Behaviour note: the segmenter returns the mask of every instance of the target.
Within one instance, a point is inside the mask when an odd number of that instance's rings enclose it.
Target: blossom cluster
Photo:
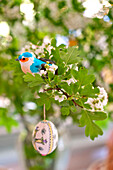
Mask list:
[[[66,83],[70,86],[71,83],[76,83],[78,81],[72,77],[73,78],[71,78],[67,80],[62,80],[62,82],[68,82]]]
[[[109,0],[101,0],[103,1],[97,0],[85,0],[85,1],[83,0],[83,3],[82,3],[85,8],[85,10],[83,14],[84,16],[89,18],[93,18],[97,17],[97,18],[101,19],[106,15],[109,13],[109,8],[113,7],[112,6],[108,1]]]
[[[59,101],[60,102],[64,101],[65,99],[66,101],[66,97],[65,94],[64,96],[62,92],[58,92],[58,95],[55,95],[54,99]]]
[[[48,52],[49,52],[49,56],[51,53],[52,48],[53,50],[53,46],[51,46],[51,39],[50,41],[49,37],[45,36],[43,40],[43,42],[41,46],[37,46],[36,51],[35,49],[35,54],[38,55],[38,56],[43,54],[44,52],[45,47]]]
[[[58,66],[54,64],[50,65],[46,64],[45,65],[46,70],[40,70],[40,72],[38,73],[40,76],[47,75],[48,70],[49,71],[53,73],[54,75],[55,73],[55,72],[58,68]]]
[[[55,47],[51,46],[51,41],[48,36],[45,36],[41,45],[37,45],[39,44],[35,45],[31,43],[26,44],[28,45],[24,45],[26,46],[22,48],[21,53],[25,52],[26,51],[31,51],[40,58],[41,55],[42,57],[44,53],[44,49],[46,49],[48,52],[50,56],[51,52],[51,50]]]
[[[96,111],[104,111],[104,106],[106,106],[108,101],[108,97],[106,92],[104,88],[98,86],[98,88],[100,92],[97,98],[88,98],[88,99],[85,103],[85,104],[89,104],[91,108],[90,111],[93,111],[91,112]]]
[[[66,96],[62,93],[64,92],[59,91],[61,92],[58,92],[57,96],[56,94],[55,97],[54,96],[55,100],[59,100],[57,101],[62,102],[62,101],[66,100]],[[72,77],[73,78],[71,78],[68,80],[62,80],[62,82],[68,82],[66,83],[70,86],[71,83],[76,83],[78,81],[76,80]],[[64,89],[61,90],[66,91]]]

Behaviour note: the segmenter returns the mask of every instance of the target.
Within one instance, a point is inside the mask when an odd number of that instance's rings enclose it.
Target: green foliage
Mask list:
[[[76,0],[70,0],[72,1],[72,5],[74,10],[79,12],[83,12],[84,10],[83,5],[82,7],[81,3]]]
[[[23,76],[25,82],[29,82],[29,87],[32,87],[44,84],[44,82],[42,78],[41,79],[40,75],[36,74],[33,76],[32,74],[28,73],[27,74]]]
[[[61,9],[66,6],[66,1],[64,0],[60,1],[58,3],[58,8]]]
[[[14,120],[11,116],[10,118],[10,114],[9,116],[7,112],[9,111],[5,108],[0,108],[0,126],[3,126],[3,124],[6,128],[8,132],[11,132],[12,126],[16,126],[19,124],[15,121],[17,120]]]
[[[100,127],[98,126],[97,125],[94,121],[95,120],[103,120],[107,118],[107,115],[105,113],[101,112],[96,112],[92,113],[85,110],[83,110],[82,113],[82,115],[80,119],[80,126],[82,127],[86,126],[85,130],[85,134],[86,136],[90,136],[90,137],[93,141],[95,137],[98,137],[98,135],[102,135],[103,133]]]
[[[64,51],[60,51],[60,58],[64,61],[66,65],[73,64],[80,62],[81,59],[79,55],[79,52],[76,46],[72,46],[74,47],[68,47],[68,49]]]
[[[39,93],[39,97],[41,97],[37,99],[37,103],[39,106],[43,106],[45,104],[46,109],[49,110],[51,106],[51,96],[44,93]]]
[[[62,106],[61,111],[62,115],[67,115],[68,116],[70,112],[69,107],[65,107],[67,106],[63,107]]]
[[[87,85],[82,89],[80,90],[80,94],[83,96],[95,97],[96,96],[94,95],[99,93],[99,89],[97,87],[93,88],[92,89],[92,85],[90,84],[88,85]]]
[[[90,137],[93,141],[95,137],[98,137],[98,135],[103,135],[102,131],[98,125],[93,121],[97,121],[106,119],[107,117],[106,113],[100,111],[92,112],[91,109],[90,105],[85,103],[89,97],[96,98],[97,98],[99,93],[99,89],[96,87],[94,88],[92,84],[95,80],[95,76],[90,74],[89,74],[87,69],[83,67],[80,67],[77,72],[74,68],[75,62],[80,63],[81,59],[79,61],[79,51],[78,49],[74,47],[70,47],[67,49],[63,46],[55,47],[55,41],[51,41],[54,45],[54,49],[51,53],[55,56],[51,58],[56,61],[56,65],[58,66],[58,74],[60,70],[60,75],[55,75],[51,72],[49,70],[47,75],[43,75],[43,79],[37,74],[34,76],[29,73],[25,75],[24,74],[24,79],[26,82],[30,82],[29,87],[33,88],[38,85],[39,85],[44,88],[43,89],[44,93],[38,93],[39,98],[37,99],[37,103],[39,106],[43,106],[45,104],[47,110],[49,110],[51,106],[52,103],[56,103],[61,106],[61,111],[62,115],[67,116],[71,113],[72,113],[76,114],[77,110],[76,107],[80,107],[81,111],[80,126],[86,126],[85,132],[86,136],[90,136]],[[41,86],[41,84],[45,85],[43,84],[49,85],[47,89],[46,86]],[[69,68],[69,64],[73,64],[71,68]],[[65,65],[63,65],[63,62],[65,62]],[[60,68],[63,68],[61,72]],[[72,82],[70,81],[73,80]]]
[[[72,70],[72,74],[77,81],[78,79],[78,82],[80,86],[84,86],[85,84],[85,86],[93,82],[94,82],[95,78],[95,76],[93,75],[88,75],[88,70],[85,68],[80,68],[80,70],[78,73],[76,70]]]

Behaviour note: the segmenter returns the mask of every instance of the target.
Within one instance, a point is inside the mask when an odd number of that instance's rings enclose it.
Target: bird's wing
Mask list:
[[[47,62],[49,62],[51,64],[55,64],[55,62],[49,59],[41,58],[38,59],[46,63]]]
[[[34,62],[30,67],[30,69],[32,73],[36,73],[40,71],[41,67],[40,65],[36,65]]]
[[[40,70],[42,70],[46,71],[45,64],[47,64],[51,66],[53,64],[55,64],[55,62],[50,60],[50,59],[41,58],[39,59],[35,58],[34,61],[34,62],[30,67],[31,72],[34,73],[40,72]],[[47,63],[48,62],[50,63]]]
[[[33,73],[37,73],[38,72],[42,69],[43,65],[47,64],[45,62],[35,58],[34,61],[34,62],[30,67],[31,72]]]

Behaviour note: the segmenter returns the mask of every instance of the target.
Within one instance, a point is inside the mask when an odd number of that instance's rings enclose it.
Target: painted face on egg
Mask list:
[[[46,120],[42,120],[44,121],[39,122],[36,126],[33,132],[33,145],[35,149],[36,150],[43,156],[45,156],[51,153],[56,149],[58,141],[58,133],[56,128],[52,122]]]

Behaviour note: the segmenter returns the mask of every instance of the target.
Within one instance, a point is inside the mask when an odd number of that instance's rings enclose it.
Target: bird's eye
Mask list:
[[[26,62],[30,59],[28,58],[23,58],[19,60],[22,62]]]

